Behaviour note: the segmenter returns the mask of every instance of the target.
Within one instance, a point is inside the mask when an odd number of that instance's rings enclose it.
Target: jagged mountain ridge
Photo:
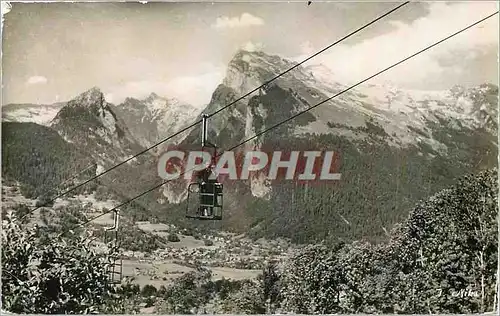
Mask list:
[[[443,150],[443,146],[430,136],[423,138],[420,130],[426,130],[429,122],[439,123],[440,119],[449,117],[460,122],[469,128],[475,129],[484,127],[494,133],[497,127],[496,120],[498,111],[494,99],[497,95],[498,87],[486,85],[470,89],[456,87],[449,91],[413,91],[378,85],[365,85],[344,93],[295,119],[296,127],[293,132],[296,136],[305,133],[340,133],[351,138],[364,137],[351,130],[366,127],[366,120],[370,118],[392,136],[390,140],[394,145],[402,146],[423,141],[436,150]],[[217,127],[229,129],[245,126],[245,133],[237,136],[237,140],[249,137],[262,130],[264,125],[258,131],[252,122],[266,116],[270,125],[277,123],[283,118],[297,113],[326,99],[348,88],[335,81],[335,76],[324,67],[313,66],[305,67],[300,66],[272,83],[268,89],[275,87],[283,91],[278,93],[290,94],[290,100],[273,109],[271,114],[266,114],[267,109],[261,105],[254,103],[250,112],[247,108],[253,98],[258,97],[258,92],[212,118],[211,132],[213,136],[225,133]],[[215,91],[212,100],[205,111],[211,113],[240,96],[296,64],[277,56],[239,51],[229,64],[226,77],[223,82]],[[199,129],[191,133],[199,135]],[[303,119],[309,123],[302,124]]]
[[[98,174],[109,168],[118,164],[141,152],[145,149],[130,131],[124,120],[113,111],[113,105],[105,100],[104,95],[98,88],[94,87],[68,102],[66,106],[61,109],[52,122],[51,127],[57,131],[66,141],[78,145],[83,152],[92,157],[98,166],[96,172]],[[97,182],[106,186],[114,193],[127,200],[158,183],[155,154],[150,152],[145,152],[131,160],[99,178]],[[154,192],[147,197],[138,201],[143,206],[155,204],[158,197]]]
[[[200,113],[201,109],[180,101],[174,98],[168,98],[162,97],[153,92],[146,99],[127,98],[121,103],[113,107],[115,113],[123,119],[130,130],[144,147],[149,147],[160,140],[175,133],[191,123],[193,118]],[[183,138],[179,138],[173,141],[179,141]]]
[[[385,128],[389,134],[396,133],[398,140],[404,143],[413,143],[417,138],[417,133],[408,131],[407,127],[424,127],[428,120],[437,122],[436,116],[450,116],[461,121],[470,128],[480,128],[487,124],[492,132],[496,127],[497,108],[495,102],[482,100],[486,95],[497,95],[498,87],[486,85],[470,89],[456,87],[448,91],[412,91],[393,87],[367,84],[346,92],[310,111],[316,120],[307,126],[309,130],[318,133],[331,133],[328,123],[348,125],[355,128],[365,126],[366,116],[372,118]],[[289,91],[298,102],[294,110],[297,112],[320,102],[348,88],[335,80],[335,75],[323,67],[314,66],[304,67],[300,66],[273,82],[271,86],[278,85],[281,89]],[[237,95],[241,95],[295,65],[297,63],[288,61],[278,56],[271,56],[261,52],[253,53],[240,50],[230,63],[223,85],[234,90]],[[482,122],[485,118],[480,115],[480,111],[489,117],[488,122]],[[286,111],[287,104],[282,104]],[[301,128],[296,132],[300,133]]]
[[[7,105],[3,107],[4,113],[4,120],[12,120],[20,123],[10,128],[17,133],[22,132],[22,136],[13,140],[14,142],[29,143],[36,143],[37,135],[29,135],[21,131],[29,129],[35,130],[36,124],[27,122],[43,123],[49,129],[60,135],[69,147],[74,146],[83,156],[77,160],[94,161],[98,167],[93,169],[94,174],[98,174],[132,156],[144,150],[149,143],[158,141],[160,136],[165,134],[175,126],[189,123],[189,111],[193,111],[193,107],[171,99],[163,98],[153,93],[147,98],[141,101],[146,108],[142,115],[144,127],[152,126],[158,134],[149,135],[148,143],[141,143],[140,136],[145,134],[143,130],[138,129],[137,133],[117,106],[106,101],[103,93],[98,87],[93,87],[67,102],[48,106],[32,105]],[[133,197],[157,184],[160,180],[157,174],[155,151],[148,151],[85,186],[95,189],[96,184],[106,186],[109,192],[123,200],[127,200]],[[156,199],[162,198],[159,193],[152,192],[143,198],[137,200],[133,207],[157,209]],[[57,142],[49,142],[47,151],[42,152],[41,159],[51,161],[52,157],[43,157],[48,152],[56,153],[52,144]],[[28,166],[26,171],[18,180],[26,184],[25,174],[32,174],[37,171]],[[40,114],[46,106],[53,110],[41,120]],[[19,167],[9,158],[10,166],[15,169]],[[3,157],[13,156],[4,151]],[[54,173],[68,172],[66,169]],[[76,172],[80,168],[74,168],[71,172]],[[32,181],[28,181],[27,185],[33,185]],[[176,108],[182,109],[176,113]],[[162,124],[168,131],[163,130]],[[20,117],[20,110],[24,111]],[[173,112],[177,115],[168,115]],[[168,109],[162,108],[168,105]],[[5,115],[6,111],[10,116]]]
[[[446,144],[435,139],[429,126],[439,124],[444,119],[452,119],[455,126],[459,124],[471,129],[484,129],[494,135],[497,128],[496,118],[498,114],[496,99],[498,88],[492,85],[484,85],[470,89],[455,87],[449,91],[411,91],[389,86],[365,85],[357,89],[351,90],[297,117],[289,124],[290,128],[283,137],[303,137],[304,133],[343,135],[352,140],[366,140],[368,135],[362,131],[372,126],[380,129],[381,134],[387,134],[386,142],[392,146],[405,147],[424,144],[440,154],[446,155],[448,150]],[[262,96],[257,93],[221,112],[210,121],[209,135],[220,144],[228,148],[280,122],[284,119],[300,112],[348,88],[335,81],[335,76],[325,67],[314,65],[307,67],[299,67],[273,82],[266,89],[274,94],[271,98],[279,99],[272,108],[266,107],[262,101],[270,98],[264,90]],[[296,64],[277,56],[270,56],[260,52],[239,51],[229,63],[227,74],[222,84],[218,86],[205,112],[212,113],[268,80]],[[182,145],[187,146],[198,142],[200,131],[199,127],[193,130]],[[258,146],[270,135],[266,134],[244,147]]]

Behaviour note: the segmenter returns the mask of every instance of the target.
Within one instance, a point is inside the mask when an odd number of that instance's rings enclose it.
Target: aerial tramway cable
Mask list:
[[[465,31],[473,27],[498,14],[499,10],[479,20],[444,38],[430,45],[407,57],[362,80],[357,83],[326,99],[292,116],[260,132],[238,144],[226,150],[229,151],[233,150],[256,138],[285,123],[292,120],[300,115],[305,113],[321,105],[346,92],[385,72],[426,51]],[[83,223],[77,225],[76,227],[85,225],[100,217],[121,207],[159,188],[165,184],[174,180],[175,179],[169,179],[124,202],[104,213],[90,219]],[[180,175],[181,176],[190,171],[195,170],[193,169],[182,172]]]
[[[410,3],[410,1],[406,1],[368,23],[336,41],[325,48],[314,54],[280,74],[262,84],[256,88],[212,113],[207,115],[210,118],[238,102],[257,91],[261,90],[262,88],[267,87],[269,83],[279,78],[294,69],[311,59],[359,32],[387,16],[406,5]],[[71,188],[59,194],[55,197],[41,205],[36,207],[25,215],[23,218],[30,215],[37,210],[48,205],[63,196],[79,188],[111,171],[156,147],[165,142],[187,131],[203,122],[201,118],[195,122],[166,138],[158,142],[125,160]]]

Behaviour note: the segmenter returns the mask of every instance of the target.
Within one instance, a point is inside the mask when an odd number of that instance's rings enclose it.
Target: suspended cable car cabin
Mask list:
[[[207,141],[207,121],[208,115],[204,114],[202,122],[202,151],[207,147],[212,148],[214,152],[210,166],[197,173],[197,182],[191,183],[188,187],[187,209],[186,214],[187,218],[202,220],[222,220],[223,198],[223,185],[217,181],[217,176],[214,172],[213,167],[215,166],[217,153],[216,146]]]

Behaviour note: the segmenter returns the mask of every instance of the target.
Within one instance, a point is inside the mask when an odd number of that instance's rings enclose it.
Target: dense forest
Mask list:
[[[4,178],[18,180],[21,184],[21,190],[24,196],[30,198],[36,198],[42,195],[55,195],[64,187],[78,183],[78,180],[88,178],[95,174],[96,166],[91,159],[82,152],[73,144],[66,142],[55,130],[33,123],[2,122],[2,174]],[[95,188],[92,184],[74,193],[91,191]],[[79,171],[83,171],[76,177],[72,177]]]
[[[44,204],[59,194],[67,190],[72,189],[66,196],[70,197],[75,195],[95,193],[98,199],[114,199],[118,201],[125,201],[158,183],[160,179],[155,174],[156,168],[154,159],[142,160],[143,165],[135,166],[123,165],[94,180],[83,185],[74,190],[72,188],[95,176],[98,169],[98,165],[92,153],[82,152],[80,144],[68,142],[53,129],[33,123],[26,123],[4,122],[2,126],[2,172],[4,184],[13,181],[19,182],[21,193],[24,197],[39,200],[39,206]],[[132,205],[142,212],[143,216],[150,216],[158,206],[156,199],[160,197],[160,192],[153,192],[138,200]],[[99,173],[105,171],[101,169]]]

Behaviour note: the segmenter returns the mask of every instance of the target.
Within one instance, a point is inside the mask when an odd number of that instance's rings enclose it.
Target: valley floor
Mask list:
[[[165,242],[163,247],[149,253],[138,251],[122,250],[123,277],[131,279],[133,283],[138,284],[141,288],[148,284],[156,287],[167,286],[175,279],[195,269],[194,262],[201,262],[203,266],[211,270],[213,280],[224,279],[238,280],[249,279],[254,279],[263,271],[258,267],[267,259],[273,259],[283,260],[289,250],[289,244],[282,242],[259,240],[255,241],[228,233],[221,232],[216,236],[203,236],[203,240],[189,236],[185,236],[178,232],[179,242]],[[46,210],[54,210],[63,209],[70,205],[81,205],[85,207],[85,218],[92,218],[102,214],[103,208],[110,209],[119,203],[111,200],[105,201],[97,201],[93,195],[81,196],[56,200],[52,208],[42,208],[33,213],[31,223],[35,222],[39,225],[44,225],[41,215]],[[20,205],[25,205],[31,209],[35,207],[36,200],[25,198],[20,192],[17,184],[2,186],[2,210],[4,214]],[[146,221],[134,222],[134,226],[147,233],[162,237],[166,240],[173,226],[161,223],[152,224]],[[91,223],[95,227],[110,227],[114,224],[112,214],[106,214],[96,219]],[[211,240],[214,245],[206,246],[204,240]],[[103,242],[98,240],[95,245],[102,248]],[[237,264],[247,263],[245,268],[238,268]]]

